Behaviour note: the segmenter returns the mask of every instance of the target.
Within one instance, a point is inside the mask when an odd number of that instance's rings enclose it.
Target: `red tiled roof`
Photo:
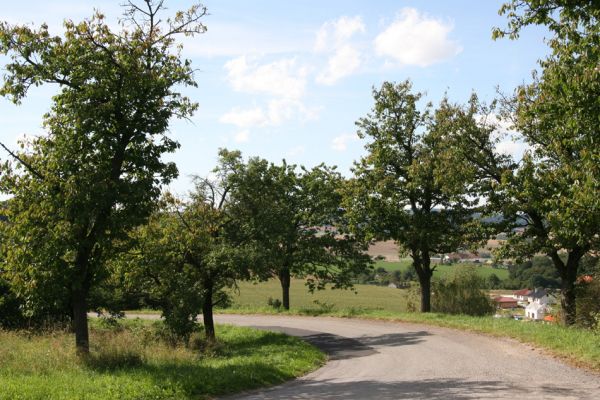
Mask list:
[[[514,292],[514,295],[520,296],[524,296],[529,294],[531,290],[526,288],[527,289],[522,289]]]
[[[498,303],[516,303],[517,301],[516,299],[509,297],[504,297],[500,296],[495,298],[494,297],[494,301]]]

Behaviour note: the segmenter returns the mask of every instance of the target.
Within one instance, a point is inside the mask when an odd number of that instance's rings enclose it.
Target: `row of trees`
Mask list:
[[[290,309],[289,291],[292,277],[306,278],[309,290],[322,289],[328,283],[334,288],[348,288],[357,274],[368,268],[371,259],[365,254],[365,244],[344,230],[344,214],[340,206],[341,174],[322,165],[309,170],[286,164],[276,165],[258,157],[243,162],[240,152],[221,150],[219,165],[213,172],[214,179],[195,178],[195,188],[186,199],[179,199],[167,193],[162,199],[147,223],[133,230],[128,241],[133,247],[114,260],[113,278],[122,283],[127,291],[161,309],[167,325],[180,337],[186,337],[192,332],[198,313],[202,313],[206,338],[215,340],[213,307],[228,303],[228,291],[240,280],[277,278],[281,282],[283,307]]]
[[[39,30],[0,23],[0,53],[11,56],[1,93],[19,104],[31,86],[52,83],[60,85],[51,109],[44,119],[47,135],[23,144],[21,152],[4,147],[12,158],[3,164],[0,189],[11,196],[4,211],[9,221],[2,225],[2,283],[30,316],[61,315],[72,318],[78,351],[88,352],[87,310],[94,307],[109,307],[106,294],[128,287],[138,287],[162,309],[168,322],[185,334],[202,308],[207,335],[213,338],[212,307],[225,299],[222,291],[239,279],[276,277],[281,281],[283,305],[288,308],[291,276],[305,276],[310,289],[322,288],[328,282],[339,288],[350,287],[353,277],[369,264],[363,248],[370,240],[393,239],[411,256],[421,287],[421,310],[431,310],[431,255],[477,245],[496,232],[510,233],[502,257],[529,257],[539,252],[549,255],[561,278],[565,323],[574,323],[576,312],[574,284],[583,255],[598,250],[600,218],[597,115],[600,90],[598,7],[588,2],[564,4],[560,1],[515,1],[502,7],[510,19],[509,30],[495,34],[516,36],[524,25],[546,23],[555,35],[550,41],[552,53],[541,65],[542,72],[497,107],[482,105],[474,94],[465,106],[443,99],[437,108],[422,102],[422,94],[413,91],[409,80],[398,84],[387,82],[373,92],[375,104],[371,113],[357,122],[359,134],[366,142],[367,155],[355,165],[353,177],[347,182],[332,168],[321,165],[309,170],[284,163],[279,166],[257,158],[244,162],[239,153],[223,151],[213,179],[196,178],[194,191],[184,200],[160,192],[177,174],[176,166],[161,158],[179,146],[166,134],[172,117],[187,118],[198,106],[178,92],[178,88],[195,85],[191,64],[179,56],[174,36],[203,33],[206,9],[199,4],[168,19],[160,18],[164,1],[129,2],[121,33],[112,32],[101,13],[79,24],[66,22],[64,36],[51,36],[44,25]],[[508,118],[530,148],[521,161],[496,151],[502,133],[496,115]],[[502,216],[498,223],[486,222],[482,215]]]
[[[369,154],[356,165],[353,192],[348,208],[355,217],[355,229],[365,230],[369,237],[397,240],[411,256],[422,287],[422,311],[429,311],[430,254],[447,252],[449,248],[477,242],[494,231],[506,231],[510,237],[497,256],[524,259],[542,253],[549,257],[560,277],[564,322],[570,326],[576,319],[576,281],[581,260],[585,255],[598,251],[600,242],[600,153],[598,126],[600,87],[600,8],[595,2],[580,1],[566,2],[558,0],[528,1],[513,0],[502,7],[500,13],[509,16],[508,29],[495,29],[494,36],[516,38],[524,27],[534,24],[546,25],[553,36],[548,41],[552,53],[540,62],[541,72],[533,74],[533,82],[518,88],[513,96],[504,96],[497,113],[496,103],[485,107],[474,94],[466,106],[454,105],[444,99],[434,112],[429,105],[419,109],[416,105],[422,94],[411,92],[409,82],[396,85],[385,83],[380,90],[374,90],[375,104],[372,114],[357,123],[361,136],[372,140],[367,146]],[[520,140],[529,146],[521,161],[497,151],[497,144],[505,136],[499,124],[499,117],[509,122]],[[474,212],[502,216],[502,223],[497,226],[474,223]]]

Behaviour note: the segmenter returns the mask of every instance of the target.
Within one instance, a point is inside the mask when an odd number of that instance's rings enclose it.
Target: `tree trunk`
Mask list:
[[[431,311],[431,278],[433,273],[430,267],[430,258],[428,252],[422,251],[420,253],[417,251],[413,251],[413,265],[418,276],[421,290],[421,312],[426,313]]]
[[[202,308],[203,312],[203,320],[206,338],[208,342],[213,342],[216,340],[214,323],[213,312],[213,289],[212,285],[207,285],[205,288],[205,292],[203,300],[203,304]]]
[[[566,326],[574,325],[576,321],[576,306],[575,281],[569,282],[563,278],[562,281],[561,293],[562,321]]]
[[[78,292],[73,294],[73,327],[75,332],[76,350],[78,355],[87,355],[89,352],[89,335],[88,330],[87,307],[86,295],[82,292]]]
[[[570,253],[565,267],[561,274],[561,305],[563,313],[562,318],[564,324],[568,326],[576,324],[577,315],[576,304],[576,291],[575,286],[580,257],[576,254]]]
[[[549,254],[560,274],[561,280],[561,296],[562,318],[563,324],[569,326],[575,324],[577,315],[576,308],[576,294],[575,285],[579,264],[579,262],[585,251],[577,247],[568,252],[567,262],[565,264],[556,251]]]
[[[424,278],[419,277],[420,284],[421,288],[421,312],[426,313],[431,311],[431,277],[422,277]]]
[[[290,306],[289,296],[290,282],[291,282],[290,271],[288,268],[284,268],[279,272],[279,277],[282,289],[282,304],[284,309],[289,310]]]

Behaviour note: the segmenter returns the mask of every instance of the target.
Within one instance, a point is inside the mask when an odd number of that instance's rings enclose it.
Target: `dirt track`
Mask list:
[[[600,399],[600,377],[566,365],[549,357],[530,347],[511,341],[429,326],[348,319],[304,317],[219,315],[216,322],[247,326],[283,332],[302,337],[326,351],[330,360],[324,367],[298,380],[269,389],[233,396],[226,399],[404,399],[515,399],[519,398],[542,399]]]

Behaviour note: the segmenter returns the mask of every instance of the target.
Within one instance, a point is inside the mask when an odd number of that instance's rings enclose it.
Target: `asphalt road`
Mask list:
[[[571,367],[552,358],[531,347],[506,339],[499,339],[447,329],[419,325],[351,319],[301,317],[220,315],[215,318],[219,322],[283,332],[303,338],[329,353],[329,360],[325,366],[306,376],[286,384],[263,390],[232,396],[225,399],[269,400],[274,399],[383,399],[514,399],[600,399],[600,376]]]

